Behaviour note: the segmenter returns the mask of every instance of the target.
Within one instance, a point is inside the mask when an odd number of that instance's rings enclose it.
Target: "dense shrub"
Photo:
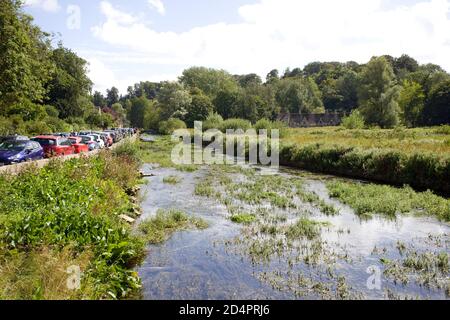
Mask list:
[[[280,153],[280,163],[286,165],[314,171],[335,174],[339,174],[356,178],[363,178],[391,184],[402,185],[406,184],[419,189],[429,189],[441,193],[450,194],[450,157],[443,158],[436,155],[421,153],[406,154],[398,151],[375,149],[363,149],[333,145],[311,144],[300,146],[289,144],[282,147]]]
[[[360,113],[358,110],[354,110],[350,115],[343,118],[342,121],[342,126],[343,126],[348,129],[363,129],[365,125],[364,118]]]
[[[208,116],[208,117],[203,123],[203,131],[206,131],[211,129],[215,129],[220,130],[221,127],[224,121],[221,115],[220,115],[216,113],[213,113]]]
[[[176,130],[181,129],[186,129],[187,127],[185,123],[181,120],[176,118],[171,118],[166,121],[161,121],[159,127],[159,131],[161,134],[170,135]]]
[[[222,124],[220,128],[217,128],[221,131],[225,133],[228,130],[238,130],[240,129],[244,131],[244,132],[251,128],[252,126],[250,122],[250,121],[242,119],[226,119]]]

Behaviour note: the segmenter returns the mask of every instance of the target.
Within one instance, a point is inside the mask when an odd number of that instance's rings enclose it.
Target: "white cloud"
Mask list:
[[[416,58],[423,63],[430,62],[437,63],[450,71],[450,48],[447,44],[450,40],[450,21],[447,16],[450,8],[450,0],[427,0],[411,5],[402,5],[389,9],[383,8],[381,0],[344,0],[340,1],[330,0],[303,1],[293,0],[262,0],[258,3],[244,6],[238,9],[243,22],[233,24],[219,23],[199,27],[179,33],[169,32],[158,32],[132,15],[121,12],[105,1],[100,5],[106,21],[92,29],[95,37],[109,44],[126,50],[128,54],[121,55],[122,59],[140,59],[150,63],[162,65],[179,65],[180,69],[193,65],[201,65],[218,68],[223,68],[233,73],[244,73],[255,72],[263,76],[273,68],[300,67],[309,62],[316,61],[344,61],[353,60],[366,63],[373,55],[389,54],[396,56],[406,53]]]
[[[165,13],[165,7],[162,1],[160,0],[148,0],[148,4],[154,9],[156,9],[159,14],[164,15]]]
[[[58,12],[61,8],[58,2],[58,0],[25,0],[24,5],[32,7],[36,7],[48,12]]]

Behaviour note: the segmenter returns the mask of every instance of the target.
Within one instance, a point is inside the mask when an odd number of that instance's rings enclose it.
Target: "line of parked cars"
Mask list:
[[[107,148],[127,137],[135,134],[138,130],[131,128],[113,128],[109,130],[99,131],[86,131],[67,133],[60,133],[46,134],[30,138],[18,135],[0,137],[0,166],[7,165],[53,157],[84,153],[99,149]]]

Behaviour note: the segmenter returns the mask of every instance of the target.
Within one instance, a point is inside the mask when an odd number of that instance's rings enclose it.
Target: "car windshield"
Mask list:
[[[23,142],[13,141],[7,141],[0,144],[0,150],[3,151],[20,151],[24,149],[25,148],[27,144]]]
[[[32,140],[36,142],[37,142],[42,146],[51,146],[56,145],[56,140],[50,139],[46,139],[36,138]]]
[[[91,141],[92,141],[91,137],[81,137],[83,143],[87,143]]]

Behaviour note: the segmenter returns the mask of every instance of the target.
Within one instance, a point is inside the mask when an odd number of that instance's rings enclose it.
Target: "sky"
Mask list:
[[[365,64],[372,56],[387,54],[397,56],[406,53],[423,63],[435,63],[450,71],[450,0],[206,0],[25,0],[25,11],[34,16],[35,22],[46,31],[55,33],[55,45],[59,40],[89,62],[89,75],[94,84],[94,89],[103,92],[115,85],[124,95],[127,87],[141,81],[176,80],[187,67],[202,66],[227,70],[233,74],[258,73],[263,79],[273,68],[282,72],[287,68],[302,67],[312,61],[354,61]]]

